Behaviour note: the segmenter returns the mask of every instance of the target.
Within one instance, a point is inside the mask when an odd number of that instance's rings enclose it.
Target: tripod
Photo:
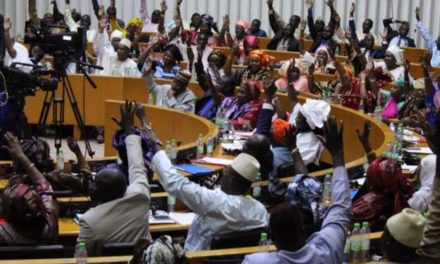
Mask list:
[[[71,83],[68,75],[67,74],[66,68],[69,61],[66,61],[60,57],[54,57],[55,74],[52,76],[57,78],[59,82],[62,82],[62,94],[60,98],[55,95],[56,89],[46,92],[42,109],[40,115],[38,124],[42,128],[46,123],[49,112],[50,106],[53,105],[53,123],[56,129],[55,138],[55,146],[58,153],[61,146],[62,136],[62,129],[64,125],[64,114],[66,93],[72,109],[76,123],[80,129],[84,137],[86,149],[90,157],[93,157],[94,152],[91,148],[88,138],[85,132],[85,125],[84,120],[79,110],[77,101],[73,92]],[[83,66],[100,68],[99,67],[75,60],[71,60]],[[92,86],[92,87],[96,88],[96,86],[87,74],[85,70],[83,73]]]

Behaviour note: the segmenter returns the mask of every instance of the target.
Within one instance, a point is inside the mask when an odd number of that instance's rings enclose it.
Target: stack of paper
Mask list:
[[[409,153],[418,154],[433,154],[432,150],[428,147],[422,147],[418,148],[407,148],[405,151]]]
[[[191,225],[194,219],[195,215],[194,213],[184,213],[170,212],[169,216],[176,222],[182,225]]]
[[[171,218],[170,217],[168,213],[162,210],[156,210],[154,216],[151,209],[149,212],[149,224],[173,224],[177,221],[175,221]]]
[[[218,158],[206,157],[201,158],[203,159],[198,159],[197,162],[210,164],[219,165],[227,166],[231,164],[233,160],[227,159]]]

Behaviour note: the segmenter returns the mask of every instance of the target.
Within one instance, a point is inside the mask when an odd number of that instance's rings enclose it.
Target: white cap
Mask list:
[[[251,182],[255,182],[256,180],[257,173],[259,172],[260,166],[259,162],[254,157],[250,155],[245,153],[241,153],[234,159],[230,165],[234,170],[244,178],[250,181]]]
[[[300,112],[304,117],[312,130],[316,128],[316,127],[321,128],[323,127],[325,122],[327,119],[331,109],[329,104],[323,100],[307,99],[306,98],[306,102],[301,106]]]
[[[125,46],[129,49],[131,49],[131,45],[132,45],[130,40],[126,38],[124,38],[118,43],[121,45]]]
[[[406,208],[399,213],[393,216],[388,219],[386,225],[390,233],[396,241],[404,245],[411,248],[416,248],[420,247],[423,235],[425,224],[425,220],[423,216],[418,212],[413,209]]]
[[[122,32],[118,30],[114,30],[111,35],[110,39],[113,40],[113,38],[118,38],[122,39],[123,37],[123,32]]]

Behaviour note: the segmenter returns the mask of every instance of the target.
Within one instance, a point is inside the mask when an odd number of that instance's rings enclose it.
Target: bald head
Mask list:
[[[268,138],[263,135],[257,134],[253,135],[247,139],[243,147],[243,152],[251,155],[255,157],[267,152],[270,151],[270,142]]]
[[[121,171],[117,169],[103,169],[97,173],[92,184],[90,188],[90,195],[93,201],[100,203],[104,203],[110,201],[120,198],[124,196],[126,190],[127,182],[125,175]]]

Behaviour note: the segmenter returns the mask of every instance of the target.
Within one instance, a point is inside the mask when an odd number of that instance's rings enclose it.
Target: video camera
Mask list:
[[[54,61],[58,61],[69,62],[69,59],[78,60],[83,56],[84,56],[87,44],[86,30],[80,26],[76,32],[72,32],[52,33],[52,29],[57,29],[66,30],[66,27],[54,26],[43,26],[41,27],[32,26],[32,34],[26,34],[25,39],[25,43],[32,44],[40,46],[44,53],[54,56]],[[55,65],[55,69],[57,69],[57,65]]]

